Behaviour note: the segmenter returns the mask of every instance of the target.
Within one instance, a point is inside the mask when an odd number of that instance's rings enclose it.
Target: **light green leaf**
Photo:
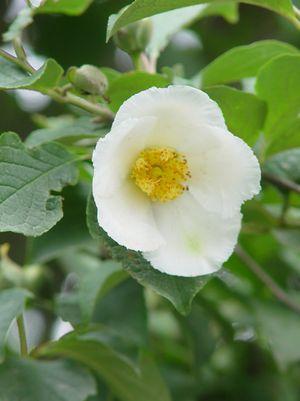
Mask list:
[[[216,86],[205,90],[210,97],[218,103],[223,113],[227,125],[230,131],[241,138],[252,147],[257,139],[264,122],[266,110],[265,104],[258,98],[254,95],[250,94],[225,86]]]
[[[259,303],[256,308],[260,332],[264,339],[265,339],[272,350],[278,362],[284,367],[285,367],[289,364],[300,360],[300,339],[299,335],[300,327],[300,320],[295,312],[276,304]]]
[[[264,129],[268,148],[267,151],[270,154],[286,149],[300,146],[300,73],[300,55],[284,55],[272,60],[262,68],[257,78],[256,89],[258,96],[266,102],[268,107],[268,112]]]
[[[106,245],[110,247],[114,257],[121,262],[125,270],[142,285],[151,289],[159,294],[169,300],[180,313],[185,315],[190,312],[192,302],[195,296],[211,277],[211,275],[192,278],[173,276],[162,273],[155,269],[144,259],[140,253],[129,250],[119,245],[110,238],[98,225],[96,207],[92,195],[88,201],[87,214],[87,222],[91,235],[96,239],[103,241]]]
[[[0,400],[19,401],[85,401],[89,395],[93,395],[97,393],[95,381],[87,371],[69,362],[63,361],[38,361],[31,359],[19,359],[11,357],[0,366]]]
[[[186,7],[155,15],[151,18],[153,29],[151,40],[146,49],[146,52],[151,56],[156,58],[163,49],[167,46],[169,41],[174,34],[185,27],[190,25],[197,20],[203,17],[213,15],[221,15],[233,22],[237,20],[238,16],[236,4],[230,3],[226,4],[197,5]]]
[[[108,39],[121,28],[131,23],[150,16],[179,8],[206,3],[218,3],[220,0],[162,0],[158,1],[148,0],[135,0],[127,7],[123,9],[116,15],[111,16],[108,23],[107,36]],[[291,0],[243,0],[242,3],[252,4],[267,8],[280,14],[293,21],[295,17]],[[239,1],[233,0],[237,3]]]
[[[3,34],[3,40],[6,41],[11,41],[16,38],[21,36],[22,32],[22,30],[32,23],[33,21],[33,9],[32,9],[28,7],[24,7],[19,13],[16,18],[10,26],[8,30],[8,31]]]
[[[205,87],[218,84],[229,83],[234,81],[238,81],[244,78],[255,77],[261,67],[273,58],[283,54],[297,54],[298,50],[294,47],[285,43],[273,40],[265,40],[263,41],[255,42],[249,45],[240,46],[232,49],[226,52],[217,58],[201,71],[202,86]]]
[[[51,191],[60,191],[66,184],[75,185],[77,178],[77,169],[74,163],[79,159],[66,151],[61,145],[53,143],[46,144],[32,150],[27,150],[16,133],[3,133],[0,138],[0,231],[11,231],[31,236],[37,236],[47,231],[62,218],[62,200],[60,196],[52,195]]]
[[[36,90],[42,92],[57,85],[63,73],[63,69],[55,60],[51,59],[47,60],[43,66],[38,70],[34,74],[30,75],[22,70],[14,64],[0,57],[0,89],[29,89]]]
[[[106,134],[107,130],[98,126],[98,125],[92,122],[90,118],[83,117],[76,119],[67,120],[61,124],[49,128],[45,128],[39,129],[34,131],[27,137],[25,142],[28,147],[33,147],[52,141],[59,141],[68,144],[77,141],[81,139],[90,138],[98,138],[102,137]]]
[[[80,15],[89,7],[93,0],[58,0],[60,1],[54,0],[45,0],[35,11],[36,14],[45,13],[60,13],[70,15]]]
[[[16,288],[0,291],[0,360],[2,359],[4,346],[7,332],[13,320],[17,317],[22,313],[25,306],[25,300],[31,296],[29,292],[25,290]],[[1,385],[0,387],[0,395],[1,393]],[[1,381],[1,374],[0,376],[0,383]]]
[[[268,159],[264,165],[264,171],[278,177],[300,183],[300,148],[294,148],[296,149],[287,150],[279,153],[275,155]]]
[[[153,360],[148,355],[142,355],[140,359],[139,368],[136,369],[127,358],[111,349],[102,342],[91,339],[84,335],[71,334],[66,336],[58,342],[50,344],[40,350],[40,355],[51,356],[55,355],[69,357],[84,364],[105,380],[114,395],[121,401],[171,401],[168,389],[166,387]]]
[[[145,90],[153,86],[160,87],[165,87],[170,84],[169,80],[161,75],[157,74],[152,74],[145,72],[129,72],[121,76],[113,81],[110,85],[106,94],[106,95],[110,100],[110,107],[113,111],[117,111],[122,104],[126,100],[133,95],[143,90]]]

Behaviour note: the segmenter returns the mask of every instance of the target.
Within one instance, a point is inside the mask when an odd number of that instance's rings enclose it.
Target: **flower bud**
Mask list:
[[[108,81],[105,75],[96,67],[92,65],[84,65],[79,68],[73,67],[69,68],[67,75],[70,82],[78,89],[93,95],[103,95],[108,87]]]
[[[149,19],[143,19],[143,20],[133,23],[125,27],[120,29],[114,36],[114,41],[117,47],[130,54],[139,53],[145,50],[151,39],[152,35],[152,21]]]

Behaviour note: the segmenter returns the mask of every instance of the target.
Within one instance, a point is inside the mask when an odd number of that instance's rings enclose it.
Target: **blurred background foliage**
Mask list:
[[[27,325],[31,347],[50,338],[57,338],[71,327],[57,318],[56,314],[79,329],[86,318],[91,324],[104,324],[130,340],[125,349],[128,358],[137,358],[131,349],[137,346],[151,350],[175,401],[300,401],[300,312],[288,309],[274,297],[274,286],[279,285],[290,298],[300,305],[300,229],[286,230],[271,225],[278,217],[288,194],[266,183],[259,202],[249,202],[244,208],[245,222],[241,236],[241,244],[256,261],[251,260],[252,270],[234,254],[218,276],[210,280],[196,297],[190,314],[186,317],[179,315],[169,303],[148,290],[144,291],[131,279],[125,280],[116,265],[116,286],[109,292],[90,300],[94,304],[88,318],[80,308],[80,296],[86,301],[93,281],[97,280],[97,268],[106,264],[106,250],[98,248],[90,238],[85,223],[85,206],[88,189],[84,182],[85,172],[81,171],[82,183],[63,192],[65,217],[50,232],[35,240],[26,240],[19,234],[1,234],[1,243],[10,243],[10,258],[21,265],[26,264],[26,277],[39,299],[26,314]],[[130,58],[114,46],[113,41],[105,43],[107,18],[128,3],[120,0],[100,1],[96,0],[81,17],[74,17],[63,15],[37,15],[34,23],[25,32],[25,47],[32,50],[32,59],[53,57],[65,68],[87,64],[110,67],[123,72],[132,69]],[[279,39],[300,48],[300,34],[288,21],[272,12],[248,5],[239,5],[239,22],[231,24],[220,17],[205,18],[175,35],[159,60],[159,67],[180,65],[187,78],[194,76],[201,68],[221,54],[233,47],[265,39]],[[0,92],[0,132],[14,131],[24,138],[37,127],[38,115],[58,116],[67,112],[66,108],[39,94],[21,91]],[[23,5],[22,0],[0,0],[0,36]],[[299,195],[292,194],[290,198],[290,218],[300,224]],[[97,378],[98,396],[88,398],[89,401],[113,400],[105,384]],[[260,280],[261,269],[271,276],[271,289]],[[2,264],[12,263],[2,251]],[[14,334],[11,333],[10,350],[15,348]],[[60,354],[60,349],[49,350],[51,355]],[[68,344],[66,339],[64,355],[68,356]],[[80,343],[79,338],[68,339],[75,344]],[[136,401],[149,399],[136,395]],[[65,240],[56,244],[57,235]],[[267,207],[262,212],[261,203]],[[84,348],[82,352],[88,354],[89,350]],[[73,237],[68,245],[70,233]],[[89,341],[97,341],[91,336]]]

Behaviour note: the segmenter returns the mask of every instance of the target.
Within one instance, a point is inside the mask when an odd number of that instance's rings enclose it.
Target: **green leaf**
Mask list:
[[[147,344],[148,340],[147,327],[147,314],[143,292],[143,288],[133,279],[123,280],[129,276],[122,270],[118,270],[118,275],[110,276],[111,280],[107,282],[105,286],[100,289],[99,297],[95,299],[96,303],[93,309],[92,322],[94,323],[103,324],[108,327],[116,333],[122,333],[122,337],[126,339],[127,345],[132,348],[143,347]],[[117,286],[115,286],[116,282],[123,281]],[[116,287],[111,290],[112,285]],[[81,301],[83,305],[83,298],[81,298]]]
[[[62,356],[69,357],[86,365],[102,378],[106,382],[113,393],[121,401],[170,401],[170,395],[152,359],[146,355],[142,355],[140,359],[139,368],[137,369],[122,355],[116,352],[103,343],[94,339],[90,339],[85,335],[76,335],[75,333],[66,336],[59,341],[48,345],[40,350],[40,355],[51,356]]]
[[[300,360],[300,339],[299,335],[300,327],[300,322],[295,312],[276,304],[258,303],[256,309],[257,317],[261,334],[268,343],[274,354],[278,362],[284,367],[291,363],[296,362]]]
[[[126,278],[127,274],[121,269],[121,265],[113,261],[104,261],[99,264],[99,268],[95,269],[84,276],[79,284],[79,303],[84,321],[90,321],[95,313],[95,308],[99,301],[101,299],[113,288]],[[116,302],[117,299],[113,293],[113,304],[118,306],[119,311],[123,304]],[[106,314],[110,309],[106,307],[110,303],[106,301],[106,306],[101,308]],[[118,317],[114,316],[116,322],[118,325],[118,320],[122,319],[120,312]],[[99,308],[97,312],[98,318],[101,313]],[[127,318],[128,310],[123,316]],[[109,314],[111,319],[112,314],[110,310]],[[124,306],[128,304],[125,302]]]
[[[64,212],[63,218],[53,227],[53,229],[38,237],[29,239],[28,253],[26,262],[31,264],[36,263],[44,263],[54,259],[67,252],[74,249],[78,246],[82,247],[91,242],[91,238],[86,225],[85,211],[88,193],[90,189],[87,185],[80,184],[74,187],[68,187],[61,193],[64,200],[63,210]]]
[[[25,142],[28,147],[33,147],[52,141],[59,141],[67,144],[87,138],[98,138],[102,137],[107,133],[107,129],[101,128],[96,124],[92,122],[90,118],[82,117],[77,119],[66,121],[58,126],[54,126],[49,128],[44,128],[33,131],[26,139]]]
[[[17,317],[22,313],[25,306],[25,302],[27,298],[31,296],[29,292],[25,290],[16,288],[12,288],[0,292],[0,347],[0,360],[2,359],[3,355],[4,346],[7,332],[13,320]],[[1,393],[1,384],[0,386],[0,395]],[[1,374],[0,376],[0,383],[1,381]]]
[[[168,45],[169,41],[174,34],[185,27],[189,26],[194,22],[204,17],[212,15],[221,15],[233,22],[237,20],[238,16],[237,11],[237,5],[232,3],[226,4],[197,5],[183,8],[155,15],[151,18],[153,30],[150,42],[145,50],[151,56],[155,58],[158,57],[160,52]]]
[[[287,150],[274,155],[266,161],[263,167],[264,171],[278,177],[300,183],[300,148],[294,148],[296,149]]]
[[[201,71],[202,86],[205,87],[218,84],[230,83],[231,82],[238,81],[244,78],[255,77],[261,67],[275,57],[284,54],[295,54],[299,51],[294,47],[285,43],[273,40],[265,40],[263,41],[255,42],[249,45],[240,46],[232,49],[226,52],[217,58]]]
[[[162,0],[158,1],[148,0],[135,0],[127,7],[123,9],[116,15],[111,16],[108,23],[107,38],[108,39],[121,28],[131,23],[150,16],[179,8],[206,3],[218,3],[220,0]],[[295,16],[292,3],[290,0],[245,0],[239,2],[256,5],[270,9],[282,15],[291,20],[295,20]]]
[[[300,109],[300,76],[299,72],[300,66],[300,55],[284,55],[272,60],[262,68],[257,78],[256,89],[258,96],[266,102],[268,107],[268,112],[264,130],[268,147],[267,152],[270,154],[286,149],[300,146],[300,121],[299,117]]]
[[[21,36],[22,32],[23,29],[30,25],[33,21],[33,9],[32,9],[28,7],[24,7],[19,13],[16,18],[13,22],[9,27],[8,31],[3,34],[3,40],[6,41],[11,41]]]
[[[51,59],[47,60],[43,66],[38,70],[34,74],[30,75],[22,70],[14,64],[0,57],[0,89],[29,89],[36,90],[42,92],[57,85],[63,73],[63,69],[55,60]]]
[[[51,191],[59,191],[68,184],[75,185],[77,178],[77,169],[74,163],[79,159],[66,151],[61,145],[54,143],[46,144],[31,150],[26,149],[16,133],[5,133],[0,136],[0,231],[11,231],[30,236],[39,236],[48,230],[62,218],[62,200],[60,196],[52,195]]]
[[[91,235],[96,239],[103,241],[106,245],[110,247],[114,257],[121,262],[125,270],[142,285],[151,289],[159,294],[169,300],[180,313],[185,315],[190,312],[192,302],[195,296],[211,277],[211,275],[192,278],[173,276],[162,273],[155,269],[144,259],[140,253],[129,250],[119,245],[110,238],[99,226],[97,220],[97,213],[94,201],[92,195],[88,201],[87,214],[87,222]]]
[[[170,84],[169,80],[161,75],[157,74],[152,74],[145,72],[129,72],[121,76],[113,81],[110,85],[106,94],[106,95],[110,100],[110,108],[116,112],[126,99],[139,92],[147,89],[154,86],[159,87],[165,87]]]
[[[85,401],[88,396],[96,394],[96,383],[90,374],[85,370],[75,365],[65,361],[38,361],[30,359],[19,359],[11,357],[0,366],[0,400],[19,401]]]
[[[35,11],[36,14],[45,13],[60,13],[70,15],[80,15],[89,7],[93,0],[62,0],[56,1],[58,0],[45,0]]]
[[[252,147],[258,138],[259,132],[262,128],[264,122],[266,111],[265,103],[260,100],[259,98],[254,95],[240,91],[239,90],[224,86],[216,86],[205,90],[210,97],[218,103],[223,113],[227,125],[230,131],[241,138]]]

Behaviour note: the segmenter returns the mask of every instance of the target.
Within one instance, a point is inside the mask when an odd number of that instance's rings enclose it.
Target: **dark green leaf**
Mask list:
[[[120,264],[113,261],[103,261],[99,264],[99,268],[94,270],[84,276],[79,284],[79,302],[84,320],[90,321],[95,313],[100,318],[101,313],[99,308],[95,312],[95,308],[98,304],[105,313],[110,309],[102,306],[102,302],[99,302],[108,292],[127,277],[126,273],[121,268]],[[119,308],[123,305],[116,301],[115,292],[113,296],[113,304]],[[115,317],[116,323],[118,323],[119,317]],[[113,315],[109,313],[109,317]],[[127,317],[125,313],[124,317]],[[102,319],[100,319],[101,323]]]
[[[0,365],[0,400],[3,401],[60,401],[85,401],[88,396],[96,393],[96,383],[90,374],[82,368],[68,362],[62,361],[38,361],[27,359],[8,358],[4,364]]]
[[[268,148],[268,153],[274,153],[286,149],[300,146],[300,121],[299,117],[300,109],[300,55],[284,55],[270,61],[260,72],[257,78],[256,90],[259,97],[267,102],[268,112],[264,130]]]
[[[155,269],[144,259],[140,253],[129,250],[119,245],[110,238],[98,225],[96,207],[92,195],[88,201],[87,214],[87,223],[91,234],[94,238],[102,241],[111,248],[114,257],[121,262],[126,271],[141,284],[153,290],[170,301],[180,313],[185,314],[189,313],[193,299],[202,287],[204,286],[211,276],[204,276],[192,278],[173,276],[162,273]]]
[[[51,59],[47,60],[43,66],[38,70],[34,74],[30,75],[22,70],[14,64],[0,57],[0,89],[30,89],[40,91],[42,92],[57,85],[63,73],[63,69],[55,60]]]
[[[273,40],[267,40],[263,41],[255,42],[249,45],[239,46],[228,51],[217,58],[202,70],[201,75],[203,87],[219,84],[227,83],[240,80],[244,78],[255,77],[261,67],[275,57],[284,54],[297,54],[298,50],[294,47],[285,43]]]
[[[218,103],[223,113],[227,125],[230,131],[241,138],[252,147],[257,139],[260,131],[262,128],[264,121],[266,110],[265,104],[258,98],[254,95],[250,94],[225,86],[216,86],[205,90],[211,98]]]
[[[25,302],[28,297],[30,297],[30,293],[26,290],[15,288],[0,291],[0,360],[3,356],[3,350],[5,342],[7,332],[13,320],[17,317],[22,313],[25,306]],[[1,374],[0,376],[0,384],[1,382]],[[0,395],[1,393],[1,385],[0,387]]]
[[[39,237],[29,240],[29,249],[27,257],[27,263],[43,263],[53,259],[66,252],[73,249],[77,246],[83,246],[92,241],[86,225],[85,211],[87,198],[89,191],[89,187],[82,184],[80,184],[75,187],[70,187],[65,189],[62,194],[64,201],[63,208],[64,216],[51,230]]]
[[[165,87],[170,84],[169,80],[161,75],[157,74],[152,74],[145,72],[129,72],[121,76],[113,81],[110,85],[106,94],[110,101],[110,107],[113,111],[117,111],[122,104],[126,100],[133,95],[139,92],[147,89],[154,86],[159,87]]]
[[[60,196],[51,195],[51,191],[59,191],[67,184],[75,185],[77,178],[77,169],[74,164],[78,160],[60,145],[53,143],[46,144],[32,150],[27,150],[16,133],[3,133],[0,138],[0,231],[12,231],[31,236],[36,236],[40,235],[48,230],[62,218],[62,200]]]
[[[114,351],[102,342],[92,339],[87,336],[83,335],[70,334],[59,341],[48,345],[40,350],[41,354],[46,356],[59,355],[72,358],[84,364],[95,371],[100,377],[104,379],[112,391],[120,401],[170,401],[170,395],[153,361],[149,356],[142,355],[140,361],[138,370],[122,355]]]

